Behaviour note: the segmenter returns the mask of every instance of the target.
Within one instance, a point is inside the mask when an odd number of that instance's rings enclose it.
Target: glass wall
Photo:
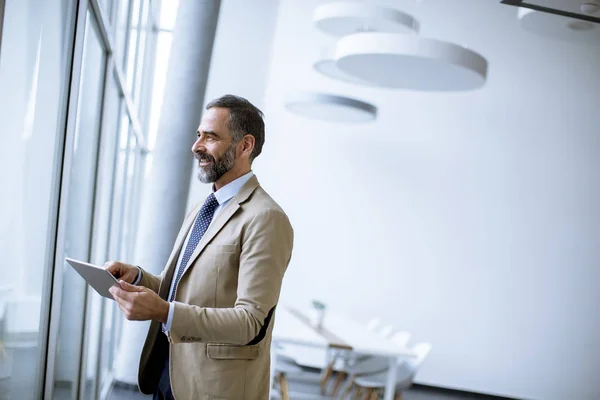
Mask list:
[[[98,264],[111,259],[128,260],[133,256],[142,179],[146,162],[150,105],[158,31],[155,24],[161,9],[159,0],[8,0],[2,14],[4,1],[0,0],[0,183],[4,190],[0,202],[0,251],[3,256],[0,271],[0,399],[106,399],[113,381],[112,369],[123,319],[114,302],[96,294],[64,260],[67,256]]]
[[[45,1],[41,0],[6,1],[0,49],[0,183],[3,189],[0,200],[0,251],[4,260],[0,265],[0,390],[0,399],[39,400],[44,371],[47,325],[49,310],[48,296],[51,286],[57,218],[58,185],[61,166],[73,36],[76,0]]]
[[[111,221],[113,205],[113,194],[118,186],[115,177],[118,136],[123,101],[119,89],[118,81],[114,74],[109,74],[105,92],[105,105],[104,109],[100,160],[98,168],[97,202],[95,219],[97,222],[94,229],[94,247],[92,253],[92,262],[100,264],[111,258],[109,248],[111,235],[105,232],[111,232],[113,226],[119,226]],[[98,344],[90,342],[89,346],[87,377],[97,382],[96,391],[107,391],[111,383],[110,376],[112,361],[112,351],[115,347],[111,340],[111,330],[118,325],[112,323],[113,319],[118,317],[109,301],[97,296],[91,295],[94,309],[90,312],[94,317],[91,322],[90,332],[97,335]],[[102,309],[102,302],[106,302],[106,306]],[[118,238],[116,231],[113,237]]]
[[[138,217],[139,192],[145,157],[147,153],[146,134],[142,127],[146,117],[140,110],[138,100],[150,89],[135,82],[152,81],[143,74],[154,69],[144,67],[144,53],[153,51],[156,41],[148,27],[153,25],[151,8],[159,3],[146,0],[88,3],[83,49],[77,114],[70,168],[70,178],[66,219],[64,255],[101,265],[109,259],[127,260],[132,258]],[[112,370],[123,318],[112,301],[103,298],[93,291],[68,265],[63,265],[61,305],[58,311],[60,323],[57,329],[57,346],[53,367],[52,398],[83,399],[107,398],[112,382]],[[86,143],[90,152],[86,158],[88,165],[77,164],[77,152],[85,152],[79,142]],[[85,130],[81,129],[81,120],[88,122]],[[90,186],[79,184],[78,179],[84,179]],[[76,250],[71,244],[74,240],[80,245]],[[83,210],[74,211],[83,204]]]
[[[159,16],[159,26],[160,28],[156,34],[155,52],[148,56],[152,58],[148,65],[154,69],[153,73],[152,94],[149,98],[148,106],[150,110],[148,120],[148,145],[150,152],[146,158],[145,179],[150,179],[153,158],[152,154],[156,141],[158,128],[162,107],[172,42],[173,30],[175,25],[177,12],[179,4],[179,0],[170,0],[168,1],[162,1]]]
[[[66,240],[63,254],[67,257],[88,261],[90,257],[95,187],[96,187],[96,168],[99,140],[106,58],[105,50],[99,35],[99,27],[94,17],[88,12],[85,30],[83,56],[82,61],[74,142],[71,157],[68,205],[66,212]],[[87,285],[76,272],[65,262],[63,266],[62,303],[61,307],[58,346],[55,368],[55,389],[52,399],[66,399],[75,398],[78,392],[80,379],[79,374],[82,366],[80,353],[84,337],[84,322]]]

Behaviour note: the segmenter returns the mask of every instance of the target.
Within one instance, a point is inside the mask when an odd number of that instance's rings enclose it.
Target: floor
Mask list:
[[[130,390],[118,388],[113,388],[109,400],[145,400],[152,399],[152,396],[147,396],[140,393],[137,393]]]
[[[424,387],[416,387],[409,390],[404,393],[403,400],[475,400],[498,399],[498,397],[463,393],[452,393],[439,389]],[[319,386],[316,384],[309,384],[305,382],[301,382],[290,380],[290,394],[291,400],[302,399],[327,400],[333,399],[333,397],[319,396]],[[125,389],[115,388],[112,393],[110,400],[147,400],[152,398],[152,396],[147,396]],[[274,396],[273,399],[278,399],[278,396]],[[300,392],[303,394],[293,395]]]
[[[15,349],[15,354],[10,355],[20,361],[14,364],[12,370],[12,379],[0,379],[0,400],[8,400],[18,398],[20,400],[36,400],[27,395],[28,391],[26,385],[31,379],[25,379],[25,377],[31,374],[32,365],[36,365],[36,359],[37,349],[25,348]],[[417,387],[407,391],[404,395],[404,400],[434,400],[499,399],[496,397],[458,393],[450,393],[441,390],[421,387]],[[319,391],[318,384],[291,380],[290,378],[290,384],[291,400],[312,399],[330,400],[333,397],[322,397],[318,395]],[[146,396],[129,389],[118,388],[114,388],[109,400],[147,400],[152,399],[152,396]],[[70,391],[66,388],[62,389],[57,388],[54,394],[54,400],[67,399],[71,399]],[[296,393],[309,394],[309,396],[297,395]],[[279,398],[274,395],[274,399]]]

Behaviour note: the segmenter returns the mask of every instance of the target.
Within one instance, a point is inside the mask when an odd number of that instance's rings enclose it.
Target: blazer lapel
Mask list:
[[[242,203],[246,201],[252,193],[258,186],[258,180],[254,175],[240,190],[219,213],[212,222],[208,229],[205,233],[189,260],[187,267],[183,274],[190,268],[206,246],[223,227],[237,211]]]
[[[174,248],[172,253],[169,259],[169,262],[172,262],[180,252],[185,241],[195,221],[199,211],[201,207],[200,203],[199,205],[195,206],[189,214],[187,219],[185,220],[177,238],[175,242]]]

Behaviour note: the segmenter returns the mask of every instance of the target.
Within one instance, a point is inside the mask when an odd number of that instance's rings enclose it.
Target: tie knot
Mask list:
[[[205,201],[203,208],[206,209],[215,209],[217,208],[219,204],[218,201],[215,196],[214,193],[211,193],[207,198]]]

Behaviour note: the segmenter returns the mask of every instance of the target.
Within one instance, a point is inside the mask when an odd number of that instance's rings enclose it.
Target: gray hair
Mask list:
[[[265,139],[265,126],[263,118],[263,112],[243,97],[227,94],[211,101],[206,107],[207,110],[214,107],[220,107],[229,109],[230,113],[230,117],[228,126],[231,134],[233,143],[237,143],[246,135],[250,135],[254,137],[255,141],[254,148],[250,156],[251,160],[257,157],[262,151]]]

